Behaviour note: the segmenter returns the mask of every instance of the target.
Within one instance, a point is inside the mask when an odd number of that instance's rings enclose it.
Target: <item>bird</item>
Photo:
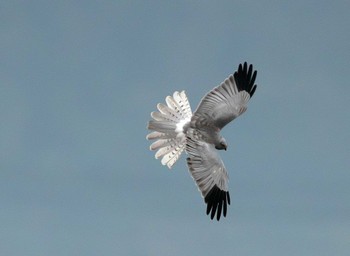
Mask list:
[[[196,184],[206,205],[206,213],[212,220],[215,216],[218,222],[222,214],[225,218],[227,214],[227,208],[230,203],[230,196],[228,187],[229,175],[217,150],[227,150],[227,142],[220,132],[226,125],[245,112],[249,101],[254,94],[257,87],[255,83],[257,72],[250,63],[249,67],[246,61],[238,66],[237,70],[217,86],[207,93],[201,100],[196,110],[192,113],[189,101],[184,90],[180,92],[175,91],[172,96],[167,96],[165,99],[166,104],[158,103],[157,106],[158,111],[151,112],[151,118],[146,127],[151,131],[146,137],[147,140],[155,140],[150,146],[150,150],[157,151],[155,155],[155,159],[161,159],[161,163],[171,169],[184,151],[189,155],[186,159],[189,172]]]

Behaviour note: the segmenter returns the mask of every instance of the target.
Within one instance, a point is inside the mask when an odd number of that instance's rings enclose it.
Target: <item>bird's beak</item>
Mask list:
[[[227,146],[224,147],[225,151],[227,151]]]

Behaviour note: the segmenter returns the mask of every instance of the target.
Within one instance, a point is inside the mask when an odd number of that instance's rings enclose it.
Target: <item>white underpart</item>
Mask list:
[[[181,120],[178,124],[177,122],[175,131],[177,134],[177,138],[183,142],[186,140],[186,134],[184,132],[184,126],[190,122],[191,118],[187,118],[183,120]]]

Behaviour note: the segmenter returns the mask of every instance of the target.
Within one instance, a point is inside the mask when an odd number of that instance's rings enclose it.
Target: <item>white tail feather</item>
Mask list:
[[[178,160],[185,147],[185,144],[182,144],[178,147],[177,147],[163,157],[161,162],[164,166],[166,164],[169,168]]]
[[[157,107],[160,112],[161,113],[165,115],[169,116],[169,118],[171,118],[180,119],[181,117],[176,111],[169,107],[163,104],[159,103],[158,105],[157,103]]]
[[[158,150],[158,149],[170,146],[171,147],[175,146],[177,143],[178,142],[174,139],[160,139],[151,144],[150,149],[153,150]]]
[[[159,112],[152,112],[151,115],[152,118],[157,121],[172,121],[176,123],[179,120],[175,117],[171,116],[164,114],[163,114]]]
[[[156,159],[161,158],[161,163],[171,168],[179,158],[185,147],[186,138],[183,132],[183,128],[190,120],[192,116],[192,112],[186,95],[184,91],[180,92],[175,91],[173,96],[167,96],[165,100],[167,105],[160,103],[156,105],[159,112],[152,112],[151,116],[153,120],[149,121],[148,125],[148,129],[153,130],[146,138],[149,140],[157,140],[150,145],[150,150],[157,150],[155,155]]]
[[[159,139],[167,139],[172,138],[172,135],[159,132],[155,131],[147,135],[146,139],[148,140]]]

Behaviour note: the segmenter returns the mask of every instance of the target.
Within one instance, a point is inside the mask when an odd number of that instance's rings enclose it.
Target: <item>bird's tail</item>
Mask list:
[[[150,145],[150,150],[158,150],[155,155],[156,159],[162,158],[161,163],[171,168],[178,159],[185,148],[186,142],[186,137],[184,133],[184,126],[190,122],[192,115],[191,107],[184,91],[180,92],[175,91],[173,96],[167,96],[165,100],[167,105],[160,103],[157,106],[159,112],[152,112],[151,115],[152,119],[148,123],[148,129],[153,131],[145,137],[149,140],[157,140]]]

